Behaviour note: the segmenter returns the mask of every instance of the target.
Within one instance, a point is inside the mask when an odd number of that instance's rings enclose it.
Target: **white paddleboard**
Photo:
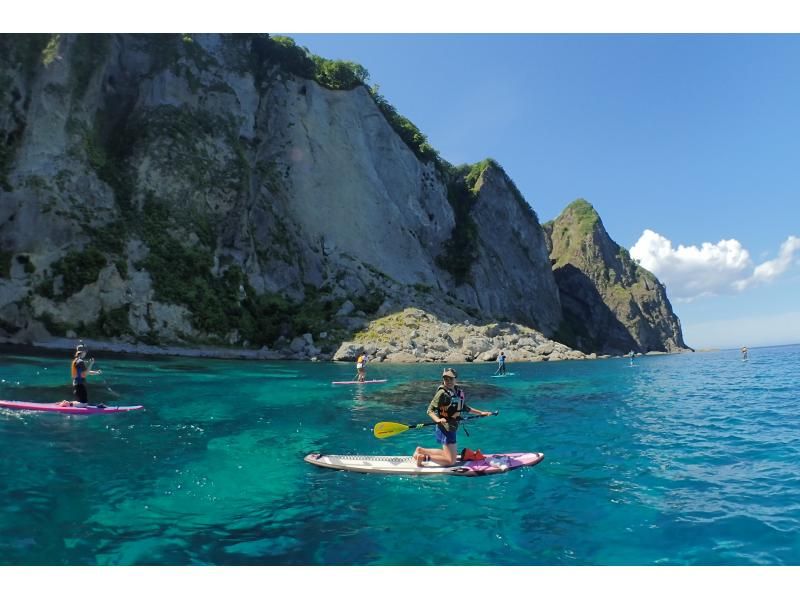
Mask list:
[[[436,474],[470,476],[488,475],[503,473],[520,467],[537,465],[544,457],[544,453],[502,453],[485,455],[484,459],[467,461],[457,461],[453,466],[443,466],[429,461],[418,466],[410,456],[329,455],[318,453],[313,453],[306,456],[303,460],[316,466],[353,472],[410,475],[429,475]]]

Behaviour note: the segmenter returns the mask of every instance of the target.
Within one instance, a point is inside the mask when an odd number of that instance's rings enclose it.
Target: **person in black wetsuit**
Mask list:
[[[84,407],[88,406],[88,394],[86,384],[86,376],[101,374],[102,370],[92,370],[93,359],[87,364],[86,359],[87,353],[85,345],[79,344],[76,348],[75,356],[71,364],[71,374],[75,401],[63,401],[58,405],[63,406],[80,406]],[[98,405],[98,407],[104,407],[104,405]]]

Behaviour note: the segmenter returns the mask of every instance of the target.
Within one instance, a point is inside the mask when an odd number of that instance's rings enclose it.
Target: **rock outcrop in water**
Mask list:
[[[353,342],[343,343],[333,358],[342,361],[354,361],[362,351],[380,361],[405,363],[424,362],[495,362],[500,352],[504,352],[509,362],[520,361],[539,362],[597,358],[596,353],[588,355],[547,338],[535,329],[507,322],[482,325],[473,324],[468,320],[457,323],[442,322],[430,314],[418,309],[411,308],[371,322],[367,329],[358,333]]]
[[[618,354],[633,350],[639,352],[662,351],[672,352],[687,349],[682,337],[680,322],[673,312],[664,287],[650,272],[635,263],[627,251],[615,243],[608,235],[598,214],[590,204],[583,200],[576,200],[565,209],[559,217],[545,225],[555,277],[559,288],[564,316],[559,338],[571,346],[584,351]]]
[[[562,296],[549,263],[545,236],[536,216],[502,168],[492,161],[456,168],[410,142],[381,98],[358,81],[340,90],[298,74],[296,48],[259,35],[3,35],[0,46],[0,335],[16,342],[35,342],[51,337],[93,337],[131,343],[239,347],[311,358],[327,358],[373,320],[413,306],[446,323],[510,321],[551,338],[562,324]],[[652,341],[632,335],[638,345],[624,346],[624,338],[602,345],[609,348],[679,347],[672,325],[652,325]],[[643,320],[670,318],[658,306],[640,305]]]

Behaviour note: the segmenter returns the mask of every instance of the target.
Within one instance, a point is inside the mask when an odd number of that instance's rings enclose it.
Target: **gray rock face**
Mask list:
[[[264,103],[271,106],[269,115],[264,115],[266,147],[261,150],[274,158],[277,170],[289,174],[284,180],[285,216],[298,229],[303,245],[321,252],[329,269],[352,269],[355,264],[363,264],[383,273],[399,283],[436,285],[440,273],[434,263],[438,242],[454,225],[443,185],[438,183],[433,164],[422,164],[391,128],[366,90],[362,87],[349,92],[327,90],[312,81],[287,80],[270,88]]]
[[[467,303],[471,297],[484,311],[498,315],[503,319],[525,323],[549,335],[556,331],[561,318],[561,310],[558,288],[549,268],[541,268],[550,261],[544,234],[535,213],[516,192],[505,173],[490,165],[477,180],[478,199],[471,214],[478,227],[480,241],[477,260],[472,269],[474,283],[457,291]]]
[[[210,252],[211,274],[220,277],[233,266],[239,267],[256,293],[279,293],[296,302],[305,299],[309,287],[327,287],[331,297],[343,303],[377,290],[383,292],[382,315],[414,302],[436,308],[441,317],[463,318],[465,309],[477,310],[484,319],[513,318],[548,332],[555,328],[560,307],[535,216],[526,215],[499,174],[486,174],[474,218],[481,223],[481,240],[472,283],[459,285],[435,262],[456,223],[444,179],[433,162],[421,162],[394,131],[364,87],[338,92],[288,74],[275,64],[252,67],[252,47],[233,36],[99,36],[60,35],[49,60],[34,54],[28,71],[20,67],[21,50],[0,64],[0,76],[8,83],[0,107],[0,126],[17,141],[3,168],[8,185],[0,193],[0,249],[13,257],[25,252],[36,270],[0,280],[0,312],[11,329],[45,316],[57,328],[86,328],[105,310],[125,310],[127,322],[116,322],[135,337],[159,341],[229,342],[243,339],[234,329],[212,331],[187,300],[165,291],[164,273],[150,269],[154,260],[181,256],[161,254],[169,236],[188,252]],[[70,251],[82,257],[89,251],[99,250],[106,265],[70,293],[58,273]],[[357,329],[366,323],[365,315],[344,305],[340,311],[344,328]],[[124,248],[112,249],[102,232],[105,225],[123,233]],[[135,225],[160,208],[162,231]],[[113,262],[127,265],[110,278]],[[35,300],[22,305],[29,292]]]

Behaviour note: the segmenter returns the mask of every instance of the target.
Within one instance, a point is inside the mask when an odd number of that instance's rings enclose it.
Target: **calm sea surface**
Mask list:
[[[478,420],[459,433],[459,445],[490,451],[543,451],[547,457],[539,466],[483,478],[436,477],[423,479],[338,472],[303,463],[306,453],[410,454],[417,444],[435,446],[430,426],[378,441],[370,431],[376,421],[422,422],[443,366],[370,364],[368,378],[389,378],[388,384],[335,388],[330,381],[353,379],[354,364],[232,361],[198,359],[97,357],[105,376],[91,378],[90,398],[113,404],[143,404],[144,411],[113,415],[79,416],[0,410],[0,564],[280,564],[701,565],[800,564],[800,345],[751,350],[749,362],[733,351],[637,358],[632,368],[627,359],[508,365],[517,376],[495,380],[491,364],[457,366],[469,403],[486,410],[501,410],[498,417]],[[69,355],[20,355],[0,353],[1,399],[50,402],[69,397]]]

